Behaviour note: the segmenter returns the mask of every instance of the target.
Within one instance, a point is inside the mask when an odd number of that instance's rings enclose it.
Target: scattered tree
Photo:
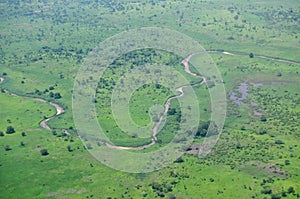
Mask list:
[[[67,148],[69,152],[72,152],[73,151],[70,145],[68,145]]]
[[[4,148],[6,152],[7,151],[12,150],[12,148],[8,145],[7,144]]]
[[[174,115],[176,113],[176,109],[174,108],[170,108],[168,112],[169,115]]]
[[[277,74],[278,77],[281,77],[282,76],[282,72],[279,71]]]
[[[11,126],[8,126],[6,132],[8,134],[10,134],[15,133],[15,129]]]
[[[272,194],[272,190],[269,186],[265,186],[263,190],[261,190],[261,193],[264,194]]]
[[[249,58],[254,58],[254,54],[252,53],[250,53],[249,56]]]
[[[178,159],[173,162],[177,163],[181,163],[184,162],[183,158],[181,157],[178,158]]]
[[[42,156],[47,156],[49,154],[47,149],[41,149],[40,152]]]
[[[295,191],[293,187],[289,187],[288,189],[288,193],[291,194],[295,193]]]
[[[290,165],[290,160],[285,160],[285,165]]]
[[[283,144],[285,143],[281,140],[275,140],[275,144]]]
[[[54,98],[57,99],[58,99],[62,98],[61,94],[58,92],[54,94]]]
[[[266,116],[264,115],[262,115],[260,119],[262,123],[263,122],[266,122],[267,120]]]

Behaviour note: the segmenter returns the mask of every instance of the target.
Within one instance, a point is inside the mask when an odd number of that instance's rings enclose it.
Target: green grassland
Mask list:
[[[4,77],[4,81],[0,84],[0,88],[28,97],[13,96],[0,91],[0,131],[5,136],[0,136],[0,198],[180,198],[300,198],[300,144],[300,113],[299,64],[286,63],[257,57],[259,55],[280,58],[299,62],[299,14],[300,6],[298,0],[276,1],[263,0],[259,1],[249,0],[233,1],[215,0],[159,1],[155,0],[135,1],[126,0],[118,1],[44,1],[15,0],[11,1],[0,1],[0,77]],[[164,169],[144,174],[132,174],[113,170],[95,160],[86,149],[77,135],[72,116],[72,97],[73,81],[79,68],[90,51],[106,38],[126,30],[145,26],[153,26],[166,27],[186,34],[197,40],[207,50],[223,50],[244,55],[234,56],[217,53],[210,53],[224,80],[228,99],[228,106],[225,126],[218,143],[206,158],[200,159],[195,155],[186,154]],[[116,125],[111,112],[110,98],[114,84],[129,68],[151,63],[164,64],[173,67],[192,83],[200,80],[192,78],[184,72],[181,63],[182,58],[167,52],[148,49],[132,52],[118,59],[105,71],[102,81],[99,80],[95,101],[99,122],[114,144],[125,146],[139,146],[151,140],[127,135]],[[129,110],[134,122],[141,125],[148,125],[151,120],[148,109],[154,104],[162,105],[174,92],[162,86],[150,84],[132,93]],[[165,145],[172,139],[180,117],[179,102],[173,99],[171,106],[174,111],[168,113],[166,124],[158,135],[158,143],[142,152],[154,150]],[[210,120],[210,101],[207,85],[193,86],[199,101],[201,121],[205,123]],[[34,100],[29,97],[39,97],[59,104],[65,109],[65,113],[47,122],[56,131],[48,131],[39,126],[40,121],[55,114],[55,109],[48,104]],[[238,90],[242,83],[247,83],[247,97],[241,106],[229,98],[232,91],[239,97],[243,96]],[[12,126],[16,132],[11,134],[6,134],[7,126]],[[199,135],[195,140],[195,145],[204,139]],[[41,155],[41,149],[47,149],[49,155]],[[62,129],[66,129],[72,134],[66,135]],[[248,53],[254,53],[254,57],[250,58]],[[62,97],[54,97],[57,92]]]

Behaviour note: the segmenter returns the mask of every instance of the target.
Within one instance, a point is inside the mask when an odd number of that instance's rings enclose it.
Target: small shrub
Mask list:
[[[291,194],[295,193],[295,191],[293,187],[289,187],[288,189],[288,193]]]
[[[8,145],[7,145],[4,147],[5,151],[9,151],[13,149]]]
[[[280,199],[281,197],[281,195],[279,194],[272,194],[271,199]]]
[[[173,162],[177,163],[181,163],[184,162],[183,158],[181,157],[178,158],[178,159]]]
[[[15,129],[11,126],[8,126],[6,132],[8,134],[10,134],[15,133]]]
[[[263,117],[262,115],[260,119],[261,121],[262,122],[266,122],[267,120],[266,116],[264,114]]]
[[[283,144],[285,143],[281,140],[275,140],[275,144]]]
[[[272,194],[272,190],[269,186],[265,186],[267,187],[264,187],[263,191],[262,189],[261,192],[263,194]]]
[[[48,150],[46,149],[42,149],[40,152],[42,156],[46,156],[49,155]]]
[[[285,165],[290,165],[290,160],[285,160]]]
[[[70,145],[68,145],[67,148],[69,152],[72,152],[73,151]]]

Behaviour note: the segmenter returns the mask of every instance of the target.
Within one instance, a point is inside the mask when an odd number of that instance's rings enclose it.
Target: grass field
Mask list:
[[[274,60],[259,58],[259,55],[300,62],[299,51],[299,22],[300,5],[297,0],[277,1],[264,0],[260,1],[249,0],[234,1],[214,0],[200,1],[196,0],[178,1],[173,0],[161,1],[152,0],[138,1],[120,0],[104,1],[32,1],[0,1],[0,76],[5,79],[0,84],[0,182],[0,198],[183,198],[300,198],[300,150],[299,146],[300,132],[300,91],[299,64],[286,63]],[[227,114],[224,128],[219,140],[212,152],[205,159],[199,159],[197,155],[185,154],[168,167],[149,173],[134,174],[117,171],[102,164],[92,157],[78,136],[73,120],[72,105],[72,91],[76,74],[90,52],[102,41],[120,32],[147,26],[166,27],[186,34],[196,40],[207,50],[223,50],[227,52],[240,54],[235,56],[212,52],[210,54],[222,76],[227,95]],[[114,144],[124,146],[139,146],[150,142],[150,138],[141,138],[127,134],[117,125],[111,110],[111,96],[116,84],[126,71],[148,64],[165,64],[180,72],[190,83],[200,81],[184,72],[181,62],[183,58],[161,50],[148,49],[131,52],[117,59],[105,72],[98,85],[95,98],[98,120],[109,138]],[[151,124],[151,108],[155,103],[163,106],[167,98],[173,95],[175,91],[154,83],[137,89],[130,98],[129,113],[134,123],[144,126]],[[174,136],[181,115],[178,100],[173,100],[164,126],[157,136],[157,143],[144,151],[134,151],[144,153],[155,150],[166,145]],[[211,118],[210,98],[206,84],[193,87],[199,102],[201,125],[193,144],[195,146],[203,141],[203,134],[208,128],[204,126]],[[55,130],[49,131],[39,127],[40,121],[55,114],[55,109],[47,103],[42,103],[31,98],[38,97],[57,103],[65,109],[65,113],[50,120],[47,124]],[[15,96],[5,93],[4,88],[19,95]],[[5,132],[10,125],[16,131],[12,133]],[[44,148],[49,154],[42,154]],[[67,129],[70,135],[63,132]]]

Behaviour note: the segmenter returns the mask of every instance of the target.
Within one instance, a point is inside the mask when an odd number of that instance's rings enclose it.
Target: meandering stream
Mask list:
[[[47,122],[55,117],[60,115],[64,113],[66,111],[61,106],[53,102],[49,102],[44,99],[40,98],[25,96],[19,95],[10,91],[6,89],[3,89],[4,92],[9,94],[13,96],[17,96],[17,97],[33,99],[33,100],[38,101],[43,103],[47,103],[52,106],[56,109],[56,114],[43,120],[39,123],[40,126],[45,129],[50,130],[55,130],[53,129],[47,125]],[[0,83],[4,82],[6,80],[2,77],[0,77]],[[68,131],[65,130],[64,133],[69,134]]]
[[[184,96],[183,88],[190,86],[188,85],[177,87],[176,90],[179,94],[175,96],[168,98],[164,106],[165,108],[163,113],[159,119],[159,121],[154,123],[154,126],[152,130],[152,135],[151,142],[148,144],[136,147],[130,147],[118,146],[107,143],[106,144],[107,147],[123,150],[140,150],[148,148],[156,143],[157,139],[157,137],[158,129],[162,122],[164,117],[166,116],[168,111],[170,107],[171,100],[174,99]],[[198,85],[201,85],[205,83],[206,83],[206,79],[204,76],[200,76],[196,74],[191,72],[189,68],[189,60],[197,53],[194,53],[190,55],[181,62],[182,63],[184,67],[184,71],[190,75],[197,77],[199,77],[202,81],[192,86]]]
[[[171,100],[173,99],[182,97],[184,94],[183,89],[189,85],[185,85],[180,87],[176,88],[176,90],[179,94],[175,96],[168,98],[165,104],[165,109],[158,122],[155,122],[152,131],[152,135],[151,142],[148,144],[136,147],[130,147],[118,146],[107,143],[106,144],[108,147],[117,149],[122,150],[140,150],[145,149],[155,144],[157,140],[157,137],[158,129],[169,109]],[[47,125],[47,122],[55,117],[56,117],[64,113],[66,111],[61,106],[53,102],[49,102],[41,98],[37,98],[33,97],[19,95],[10,91],[4,88],[4,92],[8,93],[13,96],[16,96],[24,98],[31,98],[31,99],[45,103],[47,103],[52,106],[56,109],[56,113],[52,116],[45,119],[40,122],[39,125],[43,128],[49,130],[55,130]],[[193,76],[198,77],[202,80],[197,84],[193,85],[193,86],[197,85],[201,85],[205,83],[206,83],[206,78],[204,76],[200,76],[190,71],[188,61],[196,54],[194,53],[185,58],[181,63],[183,64],[185,72]],[[257,55],[254,57],[259,58],[288,63],[300,65],[300,62],[285,59],[266,56],[261,55]],[[248,56],[247,54],[241,53],[236,53],[218,50],[209,50],[206,52],[211,53],[218,53],[233,56]],[[4,77],[0,77],[0,83],[3,83],[5,81]],[[68,131],[64,130],[66,134],[69,134]]]

